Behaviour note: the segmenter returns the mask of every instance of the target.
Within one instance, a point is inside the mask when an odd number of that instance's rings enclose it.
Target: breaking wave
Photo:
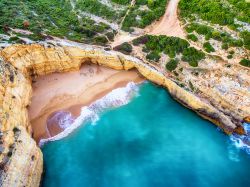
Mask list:
[[[64,111],[59,111],[55,113],[54,113],[52,117],[47,120],[47,126],[49,126],[54,123],[57,123],[58,124],[60,128],[65,129],[69,127],[74,121],[74,118],[70,112]]]
[[[38,146],[42,146],[46,143],[52,141],[59,140],[67,136],[77,128],[83,124],[89,121],[93,122],[94,125],[99,118],[99,114],[105,110],[112,108],[120,107],[120,106],[128,104],[131,99],[138,93],[138,86],[133,82],[131,82],[126,85],[126,87],[114,89],[109,93],[107,95],[91,104],[92,105],[82,107],[81,109],[81,113],[79,117],[75,119],[73,123],[69,125],[68,123],[69,119],[65,120],[68,124],[60,124],[60,126],[66,129],[62,132],[52,137],[45,139],[41,139]]]
[[[239,149],[245,150],[249,155],[250,153],[250,124],[246,123],[244,125],[244,130],[245,128],[246,135],[240,135],[234,134],[230,136],[230,138],[234,145]]]

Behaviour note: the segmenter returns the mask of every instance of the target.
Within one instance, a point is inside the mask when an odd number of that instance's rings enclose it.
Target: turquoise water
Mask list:
[[[231,187],[250,186],[250,156],[243,151],[236,148],[229,139],[229,137],[220,132],[216,127],[199,117],[191,111],[185,108],[172,99],[165,90],[150,83],[145,83],[140,87],[139,95],[128,104],[119,108],[107,111],[102,114],[95,125],[87,124],[81,127],[64,139],[46,144],[43,148],[44,159],[45,163],[45,171],[42,186],[47,187],[73,187],[77,186],[94,187],[181,187],[183,186],[188,187],[219,187],[224,186]]]

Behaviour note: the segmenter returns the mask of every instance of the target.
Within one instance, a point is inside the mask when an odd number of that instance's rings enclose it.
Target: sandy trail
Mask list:
[[[156,35],[161,35],[174,36],[182,38],[185,38],[185,33],[182,28],[178,19],[178,15],[177,13],[179,0],[170,0],[167,5],[165,14],[164,15],[160,20],[153,23],[145,28],[143,32],[140,33],[142,34],[137,35],[133,35],[129,33],[121,31],[117,34],[114,40],[115,41],[111,43],[111,47],[113,48],[125,42],[131,42],[132,40],[145,34]]]
[[[126,17],[129,14],[130,10],[131,9],[128,9],[119,26],[118,32],[115,36],[114,40],[111,44],[111,46],[112,48],[121,44],[128,41],[132,41],[132,40],[137,37],[135,36],[133,36],[129,34],[128,33],[121,30],[121,28]],[[133,7],[135,4],[136,0],[132,0],[130,6],[131,7]]]
[[[185,38],[185,34],[182,28],[178,19],[178,15],[177,12],[178,8],[178,4],[180,0],[170,0],[167,7],[166,11],[164,15],[161,19],[161,20],[151,25],[147,28],[146,29],[148,33],[148,34],[155,35],[161,35],[174,36],[182,38]]]
[[[119,33],[115,36],[114,40],[111,44],[112,49],[113,48],[117,46],[123,44],[121,43],[129,42],[133,40],[138,37],[140,36],[134,36],[128,33],[123,31],[119,31]]]

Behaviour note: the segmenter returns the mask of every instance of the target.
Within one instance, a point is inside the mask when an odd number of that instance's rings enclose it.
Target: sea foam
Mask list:
[[[128,104],[131,99],[135,96],[137,95],[139,89],[137,85],[133,82],[129,82],[126,86],[126,87],[114,89],[109,93],[107,95],[91,104],[92,105],[82,107],[81,109],[81,113],[79,117],[75,119],[73,123],[69,125],[68,123],[66,124],[60,124],[60,126],[64,128],[64,131],[52,137],[45,139],[41,139],[38,146],[42,146],[46,143],[52,141],[59,140],[67,136],[71,133],[77,128],[83,124],[89,121],[90,121],[94,124],[99,118],[99,114],[105,110],[112,108],[120,107],[120,106]]]
[[[249,154],[250,154],[250,124],[248,123],[244,123],[244,129],[246,133],[246,135],[240,135],[234,134],[230,136],[230,138],[234,145],[238,148],[244,150]]]

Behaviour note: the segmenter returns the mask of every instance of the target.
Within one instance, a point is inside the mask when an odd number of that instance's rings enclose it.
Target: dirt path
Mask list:
[[[116,36],[114,40],[115,41],[111,43],[111,47],[113,48],[125,42],[129,42],[138,37],[145,34],[156,35],[161,35],[174,36],[182,38],[185,38],[185,34],[182,28],[178,19],[177,11],[178,9],[178,4],[180,0],[170,0],[167,5],[165,14],[164,15],[159,21],[155,22],[144,29],[144,33],[143,31],[142,34],[137,35],[133,35],[129,33],[120,30],[118,34]]]
[[[167,7],[166,11],[163,17],[158,22],[154,23],[146,28],[148,34],[155,35],[161,35],[174,36],[182,38],[185,38],[185,34],[182,28],[181,28],[177,13],[178,8],[178,4],[180,0],[170,0]]]
[[[121,44],[125,42],[131,41],[135,38],[137,37],[135,36],[133,36],[130,34],[121,30],[121,28],[126,17],[129,14],[130,10],[131,9],[128,9],[119,26],[118,32],[115,37],[113,43],[112,41],[111,46],[112,48]],[[132,0],[130,5],[132,8],[135,4],[136,0]]]

